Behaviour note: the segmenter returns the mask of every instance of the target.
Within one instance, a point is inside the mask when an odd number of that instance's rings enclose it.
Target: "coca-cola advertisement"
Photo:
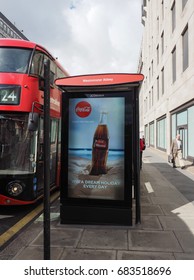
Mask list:
[[[125,135],[125,101],[124,97],[96,97],[91,95],[89,98],[69,98],[69,112],[68,117],[69,121],[68,128],[68,197],[75,198],[95,199],[116,200],[124,200],[124,165],[125,143],[124,139]]]

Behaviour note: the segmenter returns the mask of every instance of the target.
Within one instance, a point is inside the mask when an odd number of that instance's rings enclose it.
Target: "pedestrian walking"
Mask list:
[[[180,138],[180,134],[177,134],[176,139],[173,140],[171,144],[171,153],[173,160],[173,168],[176,168],[177,167],[176,163],[178,163],[178,164],[181,168],[181,169],[185,168],[184,159],[183,161],[182,152],[182,140]]]
[[[146,146],[145,139],[144,135],[142,135],[142,139],[144,146],[143,150],[145,150]]]

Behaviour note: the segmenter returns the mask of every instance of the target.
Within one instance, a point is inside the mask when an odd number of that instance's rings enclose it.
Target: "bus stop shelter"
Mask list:
[[[133,225],[132,217],[135,210],[135,222],[140,224],[141,220],[140,191],[140,167],[139,120],[139,88],[144,76],[140,74],[94,74],[90,75],[72,76],[56,80],[56,85],[63,89],[62,98],[61,146],[61,202],[60,215],[61,223],[66,224],[100,224]]]

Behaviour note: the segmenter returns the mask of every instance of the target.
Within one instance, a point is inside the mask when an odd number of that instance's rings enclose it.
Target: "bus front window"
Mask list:
[[[35,172],[36,164],[36,150],[37,136],[37,132],[33,132],[28,130],[28,114],[19,115],[15,114],[0,114],[0,174],[24,174],[31,173]]]
[[[13,48],[4,47],[0,47],[0,72],[12,72],[23,73],[27,73],[29,62],[32,51],[31,49]]]

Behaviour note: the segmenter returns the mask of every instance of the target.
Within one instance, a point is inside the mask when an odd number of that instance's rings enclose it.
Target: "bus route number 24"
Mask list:
[[[18,94],[13,91],[11,93],[9,90],[9,92],[5,90],[1,90],[0,93],[0,103],[3,104],[18,104],[19,98]]]

